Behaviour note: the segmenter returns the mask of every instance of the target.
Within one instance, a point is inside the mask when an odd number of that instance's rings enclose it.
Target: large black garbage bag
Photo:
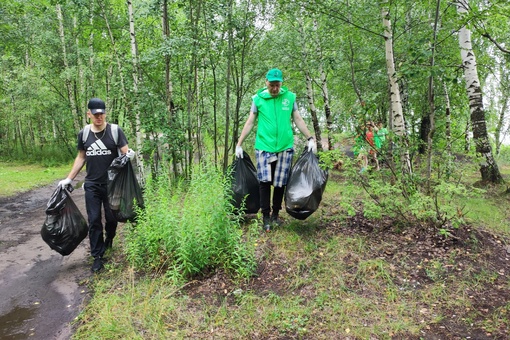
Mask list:
[[[287,213],[297,219],[304,220],[317,210],[322,198],[323,193],[325,189],[328,177],[328,172],[319,167],[319,160],[317,156],[306,148],[292,167],[285,194],[285,206]]]
[[[64,256],[71,254],[88,234],[88,227],[87,222],[72,199],[68,190],[59,186],[54,192],[47,204],[46,214],[46,218],[41,230],[42,239],[54,250]],[[69,186],[71,192],[73,188]]]
[[[143,208],[144,206],[142,191],[129,158],[125,154],[114,159],[108,170],[107,193],[110,207],[117,221],[121,222],[132,221],[136,221],[136,211],[137,207]]]
[[[232,187],[233,196],[232,198],[234,206],[242,213],[257,213],[260,208],[260,204],[259,181],[258,181],[256,169],[249,156],[246,152],[243,151],[243,158],[238,158],[236,157],[231,166],[232,182]],[[245,203],[243,208],[243,199]]]

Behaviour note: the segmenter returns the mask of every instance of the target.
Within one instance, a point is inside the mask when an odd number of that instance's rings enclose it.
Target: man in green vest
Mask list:
[[[275,68],[267,72],[265,82],[267,86],[259,90],[252,98],[252,104],[249,116],[244,126],[236,146],[235,154],[239,159],[243,157],[242,143],[249,134],[257,120],[257,128],[255,146],[255,152],[260,194],[260,204],[263,217],[263,227],[266,232],[270,232],[272,225],[280,224],[278,215],[282,207],[283,198],[292,163],[294,139],[292,124],[292,120],[300,131],[308,140],[307,148],[316,154],[317,150],[315,141],[298,111],[296,100],[296,94],[282,86],[283,80],[282,72]],[[272,198],[272,211],[271,208],[271,186],[274,187]]]

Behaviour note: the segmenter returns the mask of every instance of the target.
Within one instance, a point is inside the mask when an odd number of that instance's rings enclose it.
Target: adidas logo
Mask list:
[[[88,148],[86,152],[86,156],[97,156],[110,155],[112,154],[111,150],[107,149],[107,148],[101,140],[97,140]]]

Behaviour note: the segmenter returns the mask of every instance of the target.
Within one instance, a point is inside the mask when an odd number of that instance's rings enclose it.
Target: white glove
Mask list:
[[[58,186],[62,188],[65,188],[72,183],[72,180],[69,178],[65,178],[67,179],[61,180],[58,184]]]
[[[317,146],[314,139],[312,138],[310,138],[307,145],[308,149],[308,151],[312,151],[315,155],[317,152]]]
[[[135,156],[136,154],[132,149],[128,149],[127,153],[126,154],[126,155],[131,161]]]
[[[238,158],[243,158],[243,150],[241,146],[236,146],[235,152],[235,156]]]

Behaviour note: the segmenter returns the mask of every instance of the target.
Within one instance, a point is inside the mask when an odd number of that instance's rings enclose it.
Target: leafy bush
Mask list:
[[[256,265],[253,244],[254,231],[249,226],[245,236],[240,226],[239,216],[234,213],[234,209],[225,193],[230,190],[228,182],[218,170],[207,166],[195,166],[191,181],[185,182],[171,183],[168,176],[161,174],[156,180],[148,179],[145,192],[145,210],[140,212],[137,224],[131,227],[126,237],[127,257],[136,269],[164,270],[168,276],[178,283],[219,267],[224,268],[235,277],[247,277],[253,274]]]
[[[416,222],[437,226],[440,232],[445,228],[456,228],[466,223],[465,218],[464,206],[467,199],[479,197],[483,194],[483,190],[463,185],[458,178],[460,174],[437,179],[430,184],[430,193],[426,193],[426,186],[422,177],[417,174],[409,175],[403,175],[384,167],[381,171],[372,170],[363,174],[359,174],[359,167],[356,162],[347,159],[343,165],[344,174],[357,184],[352,188],[342,188],[345,193],[341,203],[342,208],[351,216],[359,210],[366,218],[377,219],[387,216],[406,225]],[[360,194],[359,187],[364,189],[365,195]],[[355,203],[362,202],[361,206]]]

